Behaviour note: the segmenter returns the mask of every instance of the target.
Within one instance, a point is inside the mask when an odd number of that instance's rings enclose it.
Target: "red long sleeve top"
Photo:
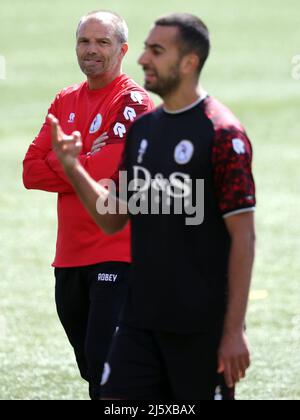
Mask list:
[[[90,90],[86,82],[66,88],[58,94],[47,112],[57,117],[64,132],[70,134],[76,130],[81,132],[83,143],[83,149],[79,158],[80,162],[90,175],[97,181],[111,178],[118,168],[126,139],[126,134],[133,121],[140,115],[153,109],[153,103],[146,91],[125,75],[121,75],[106,87],[98,90]],[[76,195],[52,149],[51,142],[51,128],[46,119],[40,132],[28,149],[23,164],[23,181],[26,188],[58,193],[58,227],[56,253],[53,267],[77,267],[112,261],[131,262],[130,246],[130,229],[128,225],[120,232],[112,236],[105,235],[94,222]],[[109,139],[106,146],[92,156],[89,152],[95,140],[104,132],[108,132]]]

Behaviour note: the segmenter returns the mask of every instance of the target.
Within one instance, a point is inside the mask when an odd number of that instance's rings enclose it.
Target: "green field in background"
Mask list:
[[[78,69],[74,50],[75,30],[80,16],[91,10],[102,8],[114,10],[124,16],[130,26],[130,50],[124,64],[124,71],[141,84],[144,77],[136,62],[149,28],[156,17],[168,12],[185,11],[198,14],[208,25],[212,34],[212,53],[203,76],[203,84],[207,91],[229,106],[245,125],[254,147],[254,168],[257,187],[257,256],[248,316],[248,332],[253,353],[252,366],[247,377],[238,388],[238,399],[300,399],[300,287],[299,283],[300,263],[300,148],[299,144],[300,122],[300,80],[292,79],[292,57],[300,54],[300,11],[299,0],[252,0],[210,0],[164,1],[153,0],[148,4],[134,0],[72,1],[1,0],[0,15],[0,54],[6,61],[6,80],[0,80],[0,141],[1,149],[0,184],[0,399],[88,399],[87,387],[79,377],[72,352],[57,318],[54,301],[54,283],[51,262],[54,254],[56,234],[56,196],[52,194],[24,190],[21,179],[22,168],[21,163],[29,144],[38,132],[49,105],[57,91],[84,78]]]

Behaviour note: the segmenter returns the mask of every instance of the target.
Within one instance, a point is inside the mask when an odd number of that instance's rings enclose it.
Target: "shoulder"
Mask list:
[[[202,109],[206,116],[211,122],[213,126],[215,131],[221,130],[230,131],[232,130],[237,131],[245,131],[241,123],[228,107],[224,105],[216,99],[210,96],[209,96],[202,102]]]
[[[72,85],[64,88],[57,94],[56,99],[61,100],[65,98],[68,98],[78,94],[86,85],[87,83],[86,81],[81,83]]]
[[[203,110],[206,116],[210,121],[213,127],[215,144],[216,145],[224,144],[225,143],[237,145],[236,147],[240,147],[238,146],[239,141],[250,144],[246,131],[239,119],[234,115],[230,109],[214,98],[209,96],[202,104]]]
[[[128,76],[124,75],[121,81],[121,90],[120,88],[122,98],[130,102],[141,105],[146,103],[148,104],[152,104],[153,109],[154,105],[150,95],[147,91],[132,79]]]

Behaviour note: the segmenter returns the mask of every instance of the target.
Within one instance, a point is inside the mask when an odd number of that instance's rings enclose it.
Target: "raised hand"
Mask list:
[[[61,163],[65,170],[71,169],[78,163],[77,158],[80,153],[82,149],[82,145],[81,134],[77,131],[73,132],[70,136],[65,134],[60,127],[58,119],[49,113],[48,118],[52,128],[52,145],[53,149],[56,154],[58,159]]]

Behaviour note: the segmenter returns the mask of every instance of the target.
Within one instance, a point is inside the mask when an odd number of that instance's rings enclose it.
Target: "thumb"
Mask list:
[[[78,154],[81,152],[82,148],[82,144],[81,133],[78,131],[76,131],[72,133],[72,135],[75,145],[77,155]]]
[[[54,123],[52,124],[58,124],[58,120],[53,114],[49,113],[47,116],[47,120],[51,123],[50,124]]]
[[[72,134],[73,137],[76,142],[76,143],[80,143],[80,144],[82,143],[81,134],[79,131],[74,131]]]

